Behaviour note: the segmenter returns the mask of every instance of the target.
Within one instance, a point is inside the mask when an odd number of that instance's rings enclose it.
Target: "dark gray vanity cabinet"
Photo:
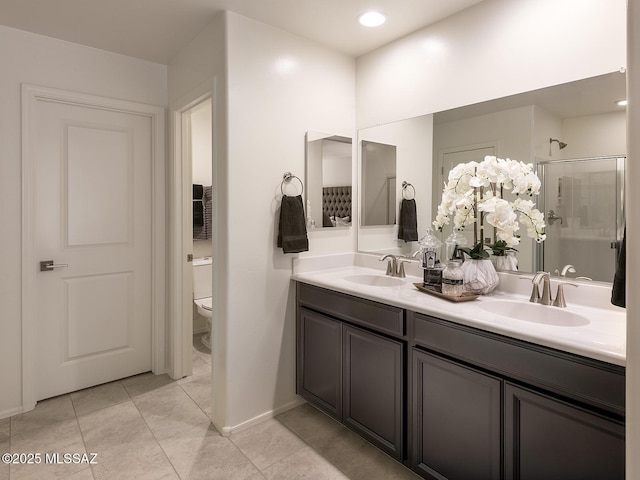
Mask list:
[[[624,479],[625,455],[624,422],[625,381],[624,368],[420,314],[408,314],[411,334],[412,384],[410,464],[426,478],[455,480],[459,478],[536,480],[541,479],[571,480]]]
[[[297,283],[297,393],[425,478],[440,480],[554,480],[624,480],[625,468],[625,371],[623,367],[565,352],[476,328],[302,283]]]
[[[526,480],[549,479],[575,480],[590,479],[625,479],[625,440],[624,425],[601,415],[542,394],[505,382],[505,480],[518,479]]]
[[[297,382],[297,388],[298,394],[336,419],[342,420],[342,326],[341,322],[321,314],[300,307],[298,314],[298,337],[297,360],[298,369]]]
[[[343,325],[344,354],[343,359],[343,421],[345,425],[371,441],[388,454],[402,461],[404,441],[403,437],[404,409],[404,376],[405,346],[403,342],[393,340],[353,326]]]
[[[501,476],[501,419],[502,381],[498,378],[431,354],[414,349],[412,353],[413,383],[412,419],[413,435],[412,445],[414,469],[426,478],[447,479],[499,480]]]
[[[405,456],[405,406],[406,348],[404,310],[397,308],[308,285],[298,283],[297,343],[297,393],[312,404],[326,412],[396,459],[403,461]]]

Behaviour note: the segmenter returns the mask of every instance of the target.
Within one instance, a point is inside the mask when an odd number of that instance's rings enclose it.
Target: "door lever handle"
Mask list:
[[[55,264],[54,265],[53,260],[49,260],[45,261],[40,261],[40,271],[50,271],[56,268],[65,268],[69,266],[68,264]]]

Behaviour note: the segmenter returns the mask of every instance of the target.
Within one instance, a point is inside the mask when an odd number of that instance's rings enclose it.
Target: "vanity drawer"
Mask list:
[[[405,331],[404,313],[403,309],[352,296],[310,285],[298,282],[297,291],[299,304],[306,306],[315,310],[323,312],[349,322],[365,326],[381,332],[404,337]]]
[[[522,341],[423,315],[409,312],[409,321],[413,323],[414,344],[492,371],[504,376],[526,383],[623,416],[625,405],[625,368],[618,366]]]

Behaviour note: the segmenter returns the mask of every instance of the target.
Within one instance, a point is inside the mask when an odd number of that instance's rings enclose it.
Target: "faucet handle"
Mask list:
[[[397,271],[397,276],[401,278],[405,278],[406,276],[404,264],[413,261],[412,257],[407,257],[403,256],[398,258],[397,262],[398,262],[397,266],[398,272]]]
[[[534,303],[538,303],[540,299],[540,295],[538,285],[534,280],[533,282],[534,279],[527,277],[519,277],[520,280],[525,280],[532,281],[533,286],[532,287],[532,291],[530,297],[529,302]]]
[[[566,303],[563,290],[563,286],[566,285],[577,287],[579,286],[576,284],[566,282],[562,282],[558,284],[557,290],[556,297],[553,303],[553,306],[564,308],[567,306]]]
[[[397,266],[396,265],[397,259],[395,255],[391,254],[386,254],[379,258],[379,261],[383,261],[388,259],[386,273],[387,276],[396,276],[396,270]]]

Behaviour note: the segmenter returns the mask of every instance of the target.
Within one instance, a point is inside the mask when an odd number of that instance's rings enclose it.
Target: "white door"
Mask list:
[[[35,395],[38,400],[146,371],[151,370],[152,208],[152,119],[147,116],[82,105],[52,101],[38,101],[33,116],[35,172],[36,266],[35,371]],[[53,267],[41,272],[39,261],[53,261]]]

